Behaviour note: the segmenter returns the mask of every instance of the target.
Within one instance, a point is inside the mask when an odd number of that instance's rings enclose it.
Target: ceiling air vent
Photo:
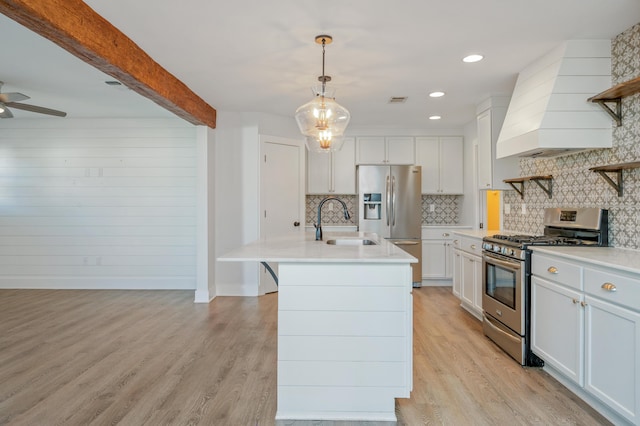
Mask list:
[[[388,100],[390,104],[394,104],[405,103],[407,99],[407,97],[392,97]]]

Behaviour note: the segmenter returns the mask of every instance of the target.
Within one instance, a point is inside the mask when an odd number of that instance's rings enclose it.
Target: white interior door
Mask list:
[[[298,141],[285,140],[265,137],[261,144],[261,189],[260,193],[261,215],[261,238],[267,238],[293,232],[304,232],[304,146]],[[259,294],[263,294],[277,291],[277,285],[265,267],[260,264],[260,285]],[[277,264],[270,264],[271,268],[277,273]]]

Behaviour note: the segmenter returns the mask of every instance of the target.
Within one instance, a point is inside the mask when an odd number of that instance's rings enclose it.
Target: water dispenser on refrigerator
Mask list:
[[[382,218],[381,214],[382,210],[382,193],[365,193],[363,196],[363,204],[364,220],[381,220]]]

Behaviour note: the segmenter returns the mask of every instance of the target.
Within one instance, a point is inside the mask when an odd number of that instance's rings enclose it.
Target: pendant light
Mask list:
[[[325,75],[325,45],[332,43],[332,37],[328,35],[317,35],[314,42],[322,45],[322,75],[318,77],[319,85],[312,88],[314,99],[298,108],[295,114],[295,118],[301,132],[306,138],[306,146],[309,151],[322,152],[332,152],[337,151],[342,147],[344,140],[344,132],[350,120],[350,112],[336,102],[332,91],[328,89],[326,83],[331,81],[331,77]]]

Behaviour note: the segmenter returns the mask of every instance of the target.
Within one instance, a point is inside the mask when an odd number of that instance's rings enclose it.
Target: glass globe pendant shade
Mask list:
[[[344,133],[350,119],[350,114],[347,109],[338,104],[333,97],[329,95],[326,87],[319,86],[313,89],[315,96],[313,100],[303,105],[296,110],[295,117],[296,121],[301,132],[306,138],[306,143],[307,147],[310,151],[321,152],[333,152],[337,151],[342,147],[344,140]]]

